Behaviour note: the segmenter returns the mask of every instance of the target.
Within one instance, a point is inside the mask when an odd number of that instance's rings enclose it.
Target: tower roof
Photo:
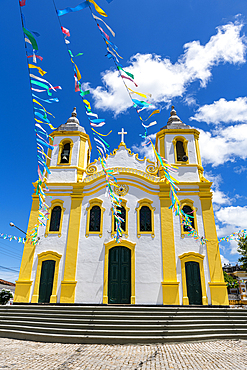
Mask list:
[[[170,116],[168,120],[167,125],[162,128],[163,129],[186,129],[191,128],[190,126],[183,123],[179,117],[178,117],[175,109],[174,106],[171,107],[172,109],[170,113]]]
[[[60,125],[57,129],[57,131],[80,131],[84,133],[86,133],[84,127],[80,126],[80,123],[77,117],[76,107],[74,107],[73,111],[70,118],[69,118],[65,124]]]

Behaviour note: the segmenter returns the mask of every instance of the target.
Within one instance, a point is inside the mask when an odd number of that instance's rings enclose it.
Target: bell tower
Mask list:
[[[198,140],[199,138],[199,131],[183,123],[177,115],[176,111],[172,105],[172,109],[166,126],[165,126],[157,133],[156,140],[156,148],[162,157],[163,157],[171,164],[178,166],[178,174],[174,176],[181,182],[195,182],[206,181],[203,176],[203,170],[200,153]],[[162,176],[162,169],[161,171],[161,178]]]
[[[54,149],[49,151],[48,156],[52,159],[48,159],[47,165],[49,168],[51,173],[47,175],[47,182],[49,183],[80,182],[83,178],[87,166],[90,159],[91,147],[90,139],[85,130],[80,124],[77,115],[76,109],[75,107],[70,117],[66,123],[61,125],[54,131],[50,135],[54,140],[50,143],[54,145]]]

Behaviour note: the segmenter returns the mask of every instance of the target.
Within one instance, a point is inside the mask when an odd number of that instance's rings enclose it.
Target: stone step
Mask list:
[[[245,334],[240,335],[235,333],[225,334],[217,334],[211,333],[207,335],[203,334],[198,334],[193,336],[184,334],[179,336],[136,336],[128,337],[119,335],[119,336],[110,337],[106,335],[93,335],[89,337],[88,336],[74,335],[45,334],[37,332],[30,333],[25,331],[20,331],[10,330],[7,332],[4,330],[0,329],[0,337],[6,337],[10,338],[48,342],[70,343],[74,343],[103,344],[134,344],[166,343],[187,342],[200,342],[207,341],[233,339],[247,339],[247,335]]]
[[[169,307],[155,306],[118,306],[97,305],[93,306],[47,305],[16,305],[0,307],[0,337],[10,337],[20,339],[39,340],[69,343],[152,343],[182,341],[194,341],[203,340],[247,338],[247,316],[245,310],[225,308],[178,306]]]
[[[110,330],[112,328],[124,329],[128,326],[131,330],[138,329],[158,329],[167,328],[177,330],[185,330],[193,328],[195,329],[204,328],[240,328],[247,329],[247,323],[234,323],[230,322],[212,323],[204,323],[200,322],[194,323],[172,322],[167,321],[165,322],[156,322],[150,323],[149,321],[140,323],[135,323],[126,325],[126,322],[121,322],[113,323],[109,321],[107,322],[97,322],[93,321],[85,323],[80,322],[76,322],[72,323],[67,321],[57,322],[53,319],[52,327],[58,327],[67,329],[88,328],[101,328],[106,330]],[[26,318],[25,320],[0,320],[0,326],[15,326],[27,326],[34,327],[38,326],[41,327],[51,327],[51,321],[43,322],[45,321],[30,321]]]
[[[79,323],[77,322],[86,323],[98,323],[111,324],[122,323],[126,324],[126,318],[120,317],[113,317],[109,318],[108,316],[96,317],[88,317],[84,318],[80,317],[73,317],[65,318],[61,316],[39,316],[34,316],[30,315],[26,316],[16,315],[0,315],[0,322],[7,321],[26,321],[27,318],[33,322],[46,322],[50,323],[52,318],[52,322],[56,323]],[[166,319],[162,316],[158,318],[148,317],[145,318],[136,316],[131,318],[131,321],[128,317],[128,324],[131,325],[138,323],[143,324],[141,323],[165,324],[169,322],[175,324],[182,324],[186,325],[201,324],[202,320],[197,317],[187,317],[183,319],[176,317]],[[247,323],[247,317],[239,319],[240,318],[231,318],[230,322],[228,317],[220,318],[214,317],[212,318],[204,318],[203,323],[212,323],[212,325],[219,323],[225,324],[229,322],[243,325]]]
[[[104,328],[100,329],[91,327],[92,328],[82,329],[74,328],[73,330],[69,328],[50,327],[34,326],[19,325],[17,324],[13,325],[1,324],[0,329],[8,331],[10,330],[21,331],[25,331],[30,333],[37,332],[45,334],[47,333],[65,335],[89,335],[87,336],[96,335],[119,336],[130,336],[128,337],[137,336],[157,336],[167,335],[165,336],[173,335],[173,336],[186,334],[192,337],[198,334],[198,328],[187,328],[184,331],[181,327],[176,330],[172,330],[169,326],[168,328],[150,329],[148,330],[144,328],[132,330],[126,327],[117,329],[113,328]],[[227,328],[224,327],[220,328],[211,328],[213,327],[205,328],[201,327],[199,331],[201,335],[202,334],[221,334],[225,333],[227,335],[232,333],[236,328],[231,327]],[[243,334],[247,336],[247,327],[245,328],[237,328],[238,334]]]

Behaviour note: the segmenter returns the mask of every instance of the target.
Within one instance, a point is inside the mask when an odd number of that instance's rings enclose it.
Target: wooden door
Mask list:
[[[199,263],[191,261],[191,262],[185,262],[186,277],[187,291],[187,295],[189,300],[189,304],[192,305],[202,305],[202,294],[201,283],[200,272]]]
[[[131,250],[125,247],[119,246],[110,249],[109,254],[109,259],[108,282],[108,303],[115,304],[129,304],[131,295]]]
[[[50,297],[52,293],[53,283],[54,278],[55,262],[54,260],[47,260],[42,263],[42,265],[39,290],[39,298],[38,302],[41,303],[49,303],[50,301]]]

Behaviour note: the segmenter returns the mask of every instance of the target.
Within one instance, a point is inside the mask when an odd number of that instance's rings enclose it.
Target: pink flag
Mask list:
[[[134,81],[134,80],[130,78],[123,75],[121,75],[121,77],[129,80],[134,83],[137,88],[138,86]]]
[[[62,32],[69,37],[70,37],[70,33],[69,30],[64,27],[61,27]]]

